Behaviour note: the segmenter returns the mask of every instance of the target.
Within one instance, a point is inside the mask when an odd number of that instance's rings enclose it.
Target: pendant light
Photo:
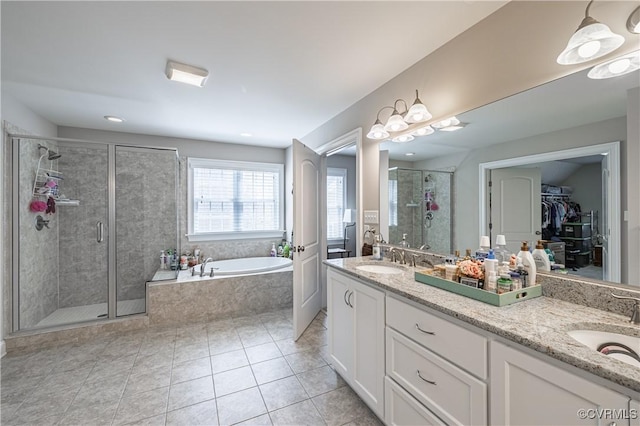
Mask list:
[[[615,50],[623,44],[625,38],[620,35],[613,33],[608,26],[597,21],[589,15],[589,10],[593,0],[588,3],[585,13],[585,17],[576,31],[570,39],[566,47],[557,59],[557,63],[564,65],[578,64],[584,62],[601,57]]]
[[[626,26],[628,31],[634,34],[640,34],[640,6],[638,6],[630,15],[627,21]]]
[[[593,67],[588,73],[588,77],[592,79],[603,79],[621,76],[640,69],[640,50],[638,50],[621,56]]]

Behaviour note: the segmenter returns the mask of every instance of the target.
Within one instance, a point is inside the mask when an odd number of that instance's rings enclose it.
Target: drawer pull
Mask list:
[[[347,299],[348,305],[353,308],[353,305],[351,301],[351,298],[353,294],[353,291],[351,291],[348,296]]]
[[[435,335],[435,332],[426,331],[420,328],[419,324],[417,323],[416,322],[415,326],[417,330],[423,333],[431,335]]]
[[[435,381],[431,381],[422,377],[419,370],[416,370],[417,376],[424,381],[432,385],[436,385],[436,383]]]

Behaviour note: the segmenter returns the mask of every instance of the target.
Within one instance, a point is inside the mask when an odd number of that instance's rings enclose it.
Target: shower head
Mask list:
[[[59,158],[63,155],[56,153],[58,152],[53,151],[47,147],[43,145],[39,144],[38,147],[38,149],[44,149],[48,155],[48,160],[54,160]]]

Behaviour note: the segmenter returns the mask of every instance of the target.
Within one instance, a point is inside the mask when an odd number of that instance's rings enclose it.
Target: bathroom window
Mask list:
[[[397,203],[398,193],[398,180],[388,180],[389,188],[389,226],[398,226],[398,207]]]
[[[283,164],[257,163],[189,158],[188,163],[189,218],[188,235],[190,241],[251,238],[263,238],[281,237],[283,232],[284,212],[283,213],[284,169]]]
[[[327,240],[338,240],[342,241],[344,237],[344,230],[343,215],[346,204],[347,182],[347,170],[342,168],[327,168]]]

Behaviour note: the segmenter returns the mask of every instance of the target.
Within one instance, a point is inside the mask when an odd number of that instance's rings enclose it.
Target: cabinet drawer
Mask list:
[[[448,424],[459,424],[466,425],[487,423],[487,395],[486,385],[481,381],[391,329],[387,327],[386,332],[386,346],[387,350],[386,369],[386,374],[397,382],[414,397]]]
[[[388,425],[405,425],[409,426],[420,425],[446,425],[441,420],[427,409],[392,380],[388,377],[385,377],[385,423]]]
[[[429,313],[393,298],[387,297],[387,325],[393,328],[457,365],[467,370],[478,377],[487,379],[487,340],[481,336]]]

